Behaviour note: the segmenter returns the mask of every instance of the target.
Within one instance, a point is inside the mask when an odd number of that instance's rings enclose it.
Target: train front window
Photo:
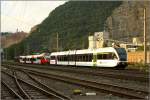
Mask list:
[[[120,60],[126,60],[127,58],[127,54],[125,49],[123,48],[115,48],[120,58]]]

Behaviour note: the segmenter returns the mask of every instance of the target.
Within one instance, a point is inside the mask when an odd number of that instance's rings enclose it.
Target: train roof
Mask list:
[[[32,58],[35,57],[33,58],[40,57],[41,57],[45,55],[45,53],[41,53],[43,54],[32,55],[20,56],[18,57],[23,58]]]
[[[51,53],[51,56],[58,55],[67,55],[70,54],[68,55],[75,54],[83,54],[92,53],[105,52],[115,52],[116,51],[115,48],[111,47],[105,47],[105,48],[91,49],[75,50],[63,51],[59,52],[55,52]]]
[[[96,52],[112,52],[116,51],[115,48],[111,47],[106,47],[108,48],[100,48],[96,49]]]

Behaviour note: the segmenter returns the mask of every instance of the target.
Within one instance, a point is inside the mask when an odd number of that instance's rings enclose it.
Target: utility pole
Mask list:
[[[14,57],[16,57],[16,48],[14,48]]]
[[[7,50],[6,48],[5,55],[5,59],[7,62]]]
[[[59,34],[57,32],[56,42],[57,40],[57,45],[56,49],[57,47],[57,53],[59,50],[59,42],[58,44],[59,40]]]
[[[144,8],[144,64],[148,63],[147,62],[147,47],[146,44],[147,46],[146,36],[147,38],[146,33],[146,8]]]

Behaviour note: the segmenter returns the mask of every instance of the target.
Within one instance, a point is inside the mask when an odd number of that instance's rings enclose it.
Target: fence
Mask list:
[[[128,52],[128,62],[131,63],[144,63],[144,52],[142,51],[137,51],[135,52]],[[150,63],[150,51],[148,51],[147,54],[147,63]]]

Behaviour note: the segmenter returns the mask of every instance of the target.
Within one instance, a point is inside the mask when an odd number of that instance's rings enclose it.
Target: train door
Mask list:
[[[69,55],[69,64],[68,65],[76,66],[75,65],[75,54],[73,55]]]
[[[93,67],[96,67],[97,65],[97,53],[93,53],[93,58],[92,63],[93,61]]]
[[[34,63],[34,57],[32,55],[31,62],[33,65]]]
[[[69,58],[68,61],[69,59],[68,65],[75,66],[76,62],[75,64],[75,58],[76,54],[75,56],[76,50],[73,51],[70,51],[68,57]]]
[[[57,56],[53,55],[55,56],[50,56],[50,64],[57,64]]]

